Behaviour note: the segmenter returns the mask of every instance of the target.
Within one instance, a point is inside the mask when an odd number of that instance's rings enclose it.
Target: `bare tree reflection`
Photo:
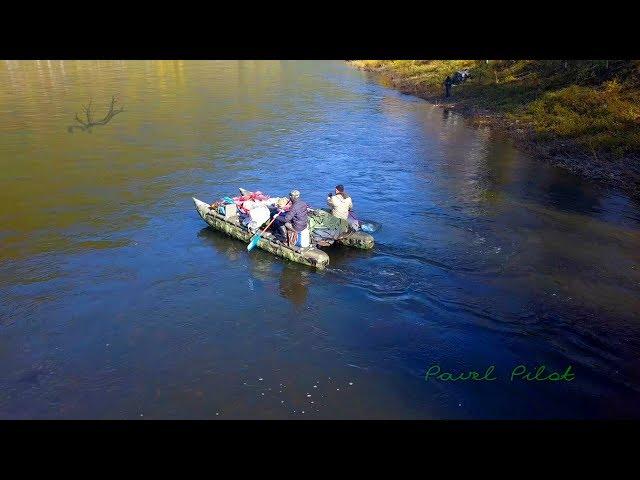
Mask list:
[[[68,132],[73,133],[73,129],[76,128],[85,131],[91,132],[91,128],[94,126],[107,124],[114,116],[124,111],[124,108],[115,108],[117,101],[117,96],[112,96],[111,102],[107,114],[100,120],[93,120],[92,103],[91,97],[88,106],[81,105],[84,113],[86,120],[81,120],[77,112],[75,115],[75,120],[81,125],[72,125],[68,127]]]

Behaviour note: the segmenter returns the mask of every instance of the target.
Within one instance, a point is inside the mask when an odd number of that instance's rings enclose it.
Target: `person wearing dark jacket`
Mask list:
[[[299,233],[306,229],[308,225],[307,205],[300,197],[300,192],[297,190],[293,190],[289,197],[292,205],[290,209],[283,218],[278,216],[275,223],[276,223],[283,238],[288,240],[288,231]]]
[[[451,87],[453,82],[451,78],[451,76],[447,76],[444,82],[445,92],[445,97],[450,97],[451,95]]]

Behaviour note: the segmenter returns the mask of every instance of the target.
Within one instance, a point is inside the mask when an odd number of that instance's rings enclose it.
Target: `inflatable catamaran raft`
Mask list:
[[[347,246],[364,249],[371,249],[374,245],[374,240],[372,236],[360,230],[356,230],[348,221],[335,217],[325,210],[309,208],[308,211],[311,245],[303,248],[288,245],[280,241],[269,228],[258,241],[257,247],[283,258],[320,269],[324,269],[329,263],[329,255],[318,247],[337,243]],[[242,212],[230,215],[222,213],[205,202],[192,198],[198,213],[205,222],[213,228],[246,243],[250,242],[255,233],[248,228],[243,221]],[[254,193],[240,188],[240,194],[244,197],[250,196]]]

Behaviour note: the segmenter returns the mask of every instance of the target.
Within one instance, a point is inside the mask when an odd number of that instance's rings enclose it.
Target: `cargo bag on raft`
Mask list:
[[[352,230],[348,221],[334,216],[323,210],[308,211],[309,225],[308,229],[310,232],[311,242],[315,245],[324,246],[328,246],[334,243],[338,238]]]

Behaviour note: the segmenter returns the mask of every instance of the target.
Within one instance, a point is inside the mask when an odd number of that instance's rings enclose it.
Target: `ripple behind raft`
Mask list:
[[[389,299],[396,300],[409,294],[412,277],[406,270],[406,266],[400,265],[393,265],[384,259],[364,268],[353,267],[346,270],[335,268],[331,271],[338,276],[339,280],[365,290],[374,300],[379,300],[383,301]]]

